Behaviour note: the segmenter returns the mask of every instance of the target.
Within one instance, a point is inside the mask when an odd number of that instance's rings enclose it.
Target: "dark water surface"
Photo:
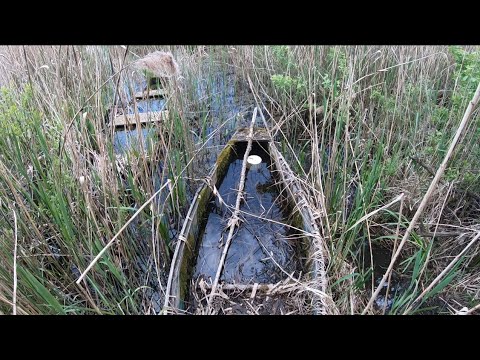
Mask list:
[[[262,156],[262,162],[255,168],[247,170],[245,185],[245,199],[242,203],[240,209],[253,215],[241,214],[242,220],[241,224],[234,234],[226,259],[221,280],[230,283],[275,283],[287,277],[269,257],[272,256],[279,265],[289,273],[296,270],[296,254],[292,241],[288,239],[289,228],[281,223],[286,221],[280,205],[278,189],[274,182],[270,169],[271,165],[267,154],[259,149],[250,153]],[[209,213],[203,236],[200,241],[198,257],[194,273],[194,277],[202,276],[214,279],[220,260],[224,245],[228,236],[228,221],[231,215],[231,210],[216,200],[211,200],[209,207]],[[218,190],[224,202],[231,208],[235,207],[237,192],[242,166],[243,152],[230,165],[226,174]]]

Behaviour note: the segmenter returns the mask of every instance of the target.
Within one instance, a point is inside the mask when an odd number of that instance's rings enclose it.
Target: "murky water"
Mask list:
[[[162,98],[151,98],[153,99],[137,100],[137,109],[139,113],[150,112],[157,112],[161,111],[166,110],[166,100]],[[134,112],[134,108],[130,109],[129,113],[133,114]]]
[[[147,148],[149,141],[153,141],[153,136],[155,132],[155,126],[143,126],[140,130],[136,128],[130,129],[123,129],[120,127],[115,131],[113,143],[115,152],[122,155],[132,149],[140,149],[140,144],[142,144],[144,149]],[[153,99],[139,100],[137,102],[137,109],[138,113],[142,113],[156,111],[161,111],[165,109],[165,99],[159,98],[151,98]],[[134,114],[135,111],[133,106],[127,106],[127,114]]]
[[[394,271],[392,275],[389,289],[387,297],[387,289],[388,283],[386,282],[383,286],[381,291],[375,301],[375,305],[378,310],[383,310],[384,306],[387,313],[392,307],[395,297],[400,295],[405,288],[404,280]],[[390,263],[392,255],[392,250],[372,243],[373,272],[375,288],[379,285],[382,278]],[[364,264],[365,268],[369,267],[371,263],[368,245],[366,245],[364,249]]]
[[[123,154],[127,152],[132,149],[140,151],[140,150],[143,145],[143,149],[147,149],[149,141],[153,140],[153,135],[156,129],[152,128],[142,127],[139,132],[139,129],[120,130],[116,130],[115,132],[113,144],[114,146],[114,151],[118,154]]]
[[[200,119],[198,124],[192,126],[196,134],[196,141],[204,143],[203,156],[199,156],[199,173],[202,175],[207,175],[214,164],[219,153],[231,137],[237,128],[248,126],[252,118],[255,102],[253,96],[248,90],[248,85],[242,82],[238,82],[233,72],[225,72],[221,69],[206,69],[206,72],[210,72],[209,77],[198,81],[196,88],[197,98],[202,100],[199,102],[204,105],[208,112],[199,114]],[[260,114],[258,112],[256,120],[257,124],[263,126]],[[203,116],[208,115],[208,121],[204,122]]]
[[[282,268],[289,273],[296,270],[295,255],[295,249],[292,241],[288,239],[288,227],[278,223],[285,222],[285,218],[279,203],[278,192],[270,171],[270,163],[267,154],[258,147],[250,153],[262,157],[262,162],[257,169],[247,170],[245,184],[246,200],[242,204],[240,209],[253,215],[242,214],[243,221],[234,236],[227,254],[221,280],[230,283],[275,283],[286,277],[269,257],[273,257]],[[227,207],[214,200],[210,204],[208,217],[203,236],[200,242],[197,262],[194,273],[194,277],[202,276],[214,280],[229,229],[227,224],[232,212]],[[237,159],[232,162],[218,190],[224,202],[231,207],[235,207],[238,186],[242,165],[243,152],[239,152]]]

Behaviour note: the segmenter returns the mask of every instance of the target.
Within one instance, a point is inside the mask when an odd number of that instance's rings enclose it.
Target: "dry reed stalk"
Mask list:
[[[457,262],[468,250],[480,237],[480,231],[470,242],[449,264],[430,284],[408,307],[403,314],[408,314],[416,303],[438,283],[448,272]]]
[[[477,310],[480,309],[480,303],[478,304],[469,310],[464,314],[469,315],[471,314]]]
[[[83,110],[85,106],[107,83],[117,75],[121,73],[124,69],[128,68],[131,64],[128,64],[124,66],[118,71],[112,75],[98,87],[95,90],[84,102],[82,106],[79,109],[74,115],[69,123],[66,127],[66,129],[62,138],[64,140],[59,142],[59,147],[58,154],[60,157],[62,156],[64,147],[66,142],[67,136],[73,125],[76,118]]]
[[[14,251],[13,264],[14,262],[13,269],[14,274],[13,293],[13,315],[17,315],[17,307],[16,303],[17,299],[17,253],[18,235],[17,218],[16,213],[14,209],[11,210],[13,211],[14,225],[15,230],[14,237]]]
[[[95,264],[100,258],[111,246],[118,237],[127,227],[155,197],[168,185],[170,185],[171,180],[169,178],[165,184],[146,201],[135,213],[122,227],[117,233],[107,244],[93,260],[81,275],[76,282],[76,284],[80,284],[80,283],[89,271]]]
[[[480,82],[465,112],[462,120],[458,128],[447,152],[441,164],[437,170],[436,174],[422,200],[410,223],[394,256],[391,261],[389,266],[378,286],[376,290],[370,299],[362,314],[366,313],[380,292],[390,273],[404,245],[408,239],[410,234],[424,210],[434,190],[443,174],[461,135],[466,126],[471,115],[480,98]]]
[[[367,214],[360,219],[348,229],[347,229],[346,233],[352,229],[362,222],[366,220],[377,213],[389,207],[399,201],[403,201],[404,195],[404,193],[402,193],[399,195],[390,202],[387,204]]]
[[[266,295],[272,295],[276,293],[291,292],[293,287],[297,288],[302,287],[297,283],[293,283],[287,278],[288,284],[284,281],[279,282],[275,284],[261,284],[257,283],[253,284],[224,284],[220,286],[222,290],[230,291],[247,292],[251,292],[252,294],[250,298],[255,295],[252,295],[258,291],[266,293]],[[203,283],[196,286],[207,289],[211,289],[213,286],[207,283]]]
[[[397,248],[397,244],[399,236],[400,230],[401,221],[403,213],[404,200],[403,196],[400,204],[399,215],[399,216],[397,224],[395,236],[394,247],[392,253],[392,258],[395,253]],[[389,294],[391,282],[391,272],[388,277],[387,289],[386,290],[385,299],[387,299]],[[387,301],[385,301],[382,314],[384,315],[386,311],[387,303]]]
[[[249,155],[252,148],[253,133],[253,129],[256,118],[257,112],[257,107],[255,107],[252,118],[249,130],[249,135],[247,136],[248,142],[243,161],[242,168],[236,201],[235,209],[229,221],[230,227],[229,232],[222,254],[219,265],[217,269],[216,275],[213,283],[211,292],[207,302],[207,307],[210,307],[212,300],[215,295],[215,293],[229,247],[233,237],[233,233],[239,221],[239,217],[241,201],[243,197],[243,190],[245,183],[246,172],[247,166],[247,159]]]

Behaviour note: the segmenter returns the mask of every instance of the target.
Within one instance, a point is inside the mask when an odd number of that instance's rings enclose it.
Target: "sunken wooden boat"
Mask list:
[[[326,286],[323,241],[316,224],[316,218],[308,205],[304,191],[287,163],[279,151],[266,128],[244,128],[238,130],[222,150],[209,176],[195,194],[178,237],[168,279],[163,313],[191,313],[195,306],[192,291],[199,286],[215,291],[215,270],[221,271],[221,291],[237,290],[250,292],[250,298],[263,291],[272,294],[277,285],[295,279],[290,274],[299,273],[313,282],[312,307],[314,314],[325,314],[324,297]],[[237,197],[242,174],[240,168],[247,157],[261,160],[246,165],[241,219],[229,246],[225,230],[231,222],[230,217],[233,211],[233,199]],[[223,264],[221,260],[222,248],[228,251]],[[275,268],[283,270],[278,272]]]
[[[140,127],[146,124],[160,122],[168,118],[170,112],[166,109],[165,98],[168,95],[165,89],[159,87],[159,83],[153,82],[151,78],[149,85],[144,88],[144,90],[134,93],[130,102],[126,107],[132,107],[135,102],[134,112],[127,111],[125,114],[125,109],[119,108],[113,108],[109,110],[113,112],[113,119],[109,125],[117,129],[122,128],[129,128]]]
[[[157,126],[161,126],[160,123],[165,122],[169,117],[169,111],[167,107],[167,93],[165,89],[159,88],[159,84],[151,81],[143,90],[132,94],[130,101],[117,104],[109,108],[107,112],[106,122],[108,123],[107,131],[112,131],[114,138],[114,148],[116,153],[123,153],[126,149],[133,148],[139,148],[141,142],[145,147],[147,144],[147,138],[151,137],[149,141],[156,141],[154,136]]]

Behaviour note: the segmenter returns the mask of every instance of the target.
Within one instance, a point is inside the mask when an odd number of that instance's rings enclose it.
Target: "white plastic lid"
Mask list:
[[[252,165],[257,165],[261,163],[262,161],[261,157],[256,155],[251,155],[247,157],[247,162]]]

